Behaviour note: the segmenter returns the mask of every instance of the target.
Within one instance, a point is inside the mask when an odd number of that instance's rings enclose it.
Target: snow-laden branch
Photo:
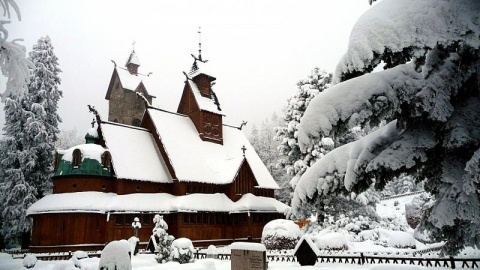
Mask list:
[[[295,191],[294,197],[292,201],[292,209],[301,209],[302,203],[306,203],[309,199],[313,199],[316,194],[321,194],[325,195],[341,189],[351,190],[353,186],[357,181],[357,173],[365,169],[366,165],[376,157],[378,153],[387,148],[395,141],[400,138],[402,131],[396,128],[396,121],[393,121],[388,124],[364,137],[358,140],[335,149],[319,160],[309,169],[303,175],[298,182]]]
[[[15,39],[12,41],[7,41],[8,37],[8,32],[4,25],[10,23],[10,21],[0,20],[0,68],[3,76],[8,77],[5,92],[0,94],[0,99],[3,103],[5,99],[12,91],[21,95],[26,91],[29,80],[29,68],[36,68],[26,57],[26,51],[25,47],[17,43],[17,41],[24,41],[21,39]],[[11,6],[16,13],[19,20],[21,20],[21,14],[19,8],[14,0],[0,0],[0,5],[4,12],[4,16],[11,17],[10,8]]]
[[[400,105],[398,94],[403,92],[407,95],[412,95],[420,86],[416,85],[417,81],[413,79],[421,77],[414,69],[413,64],[405,64],[385,71],[364,75],[360,77],[354,78],[331,87],[319,94],[312,100],[301,121],[298,133],[300,147],[303,151],[311,142],[311,138],[316,138],[332,135],[333,129],[342,123],[345,125],[344,130],[355,127],[374,115],[377,118],[386,119],[390,121],[396,118],[396,114],[400,111]]]
[[[404,61],[414,58],[421,58],[425,55],[426,51],[439,45],[444,46],[449,46],[454,42],[460,42],[466,46],[476,48],[480,47],[480,37],[478,32],[480,21],[478,14],[480,7],[480,1],[464,0],[404,0],[400,1],[380,1],[359,18],[352,30],[347,52],[337,66],[334,76],[334,83],[338,83],[350,73],[362,73],[370,71],[383,60],[389,66],[396,65],[390,61],[398,61],[398,55],[404,55]]]

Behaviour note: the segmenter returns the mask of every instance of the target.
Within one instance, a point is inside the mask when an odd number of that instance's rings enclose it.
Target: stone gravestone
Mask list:
[[[267,270],[266,249],[264,245],[259,243],[237,242],[231,244],[231,270]]]

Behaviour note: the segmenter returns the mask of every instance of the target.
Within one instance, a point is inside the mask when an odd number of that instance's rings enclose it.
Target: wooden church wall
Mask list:
[[[115,181],[113,178],[94,176],[82,176],[84,175],[74,176],[70,175],[66,177],[57,177],[53,178],[53,193],[55,194],[59,193],[78,192],[90,191],[109,192],[116,192]]]
[[[117,179],[116,182],[116,190],[117,194],[121,195],[125,194],[142,193],[172,193],[172,183],[159,183],[143,181],[137,181],[121,179]]]
[[[39,249],[43,251],[48,251],[52,252],[78,249],[78,247],[67,247],[82,244],[92,244],[83,246],[82,249],[89,250],[93,250],[102,249],[105,243],[106,215],[90,213],[59,213],[55,214],[42,214],[33,216],[32,236],[32,242],[30,248],[33,251]],[[51,247],[44,247],[46,246],[53,246]]]
[[[254,194],[254,186],[256,185],[256,181],[252,171],[250,167],[247,162],[244,162],[241,167],[235,179],[231,185],[228,196],[234,201],[236,201],[241,198],[243,194],[250,193]]]

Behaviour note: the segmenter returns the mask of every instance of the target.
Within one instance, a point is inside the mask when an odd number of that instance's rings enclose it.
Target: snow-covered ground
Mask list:
[[[208,259],[196,260],[195,262],[186,264],[180,264],[176,262],[170,262],[163,264],[157,263],[153,255],[140,254],[132,258],[132,268],[138,270],[230,270],[230,261],[225,261],[213,259]],[[418,266],[404,265],[400,266],[379,264],[380,265],[360,265],[342,264],[318,263],[314,266],[301,266],[296,262],[269,262],[268,269],[272,270],[301,269],[305,270],[309,269],[322,270],[328,270],[332,269],[337,270],[360,269],[381,270],[379,269],[400,270],[442,269],[450,269],[448,268],[435,268]],[[73,270],[73,265],[67,261],[39,261],[36,266],[31,269],[38,270]],[[22,260],[18,259],[15,260],[8,258],[6,254],[0,254],[0,270],[22,269]],[[81,260],[83,270],[97,270],[100,258],[90,258]]]

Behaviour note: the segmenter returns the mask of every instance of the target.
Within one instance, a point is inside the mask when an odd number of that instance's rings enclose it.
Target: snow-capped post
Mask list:
[[[138,232],[141,227],[141,224],[138,217],[135,217],[134,220],[134,222],[132,222],[132,227],[134,231],[134,236],[138,238]]]

